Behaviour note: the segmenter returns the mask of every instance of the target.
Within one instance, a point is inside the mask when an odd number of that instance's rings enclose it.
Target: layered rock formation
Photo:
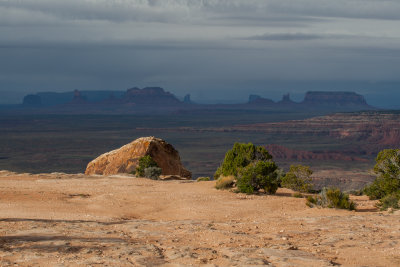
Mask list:
[[[241,131],[264,132],[268,134],[284,135],[293,138],[298,138],[298,136],[312,136],[316,138],[328,137],[348,143],[346,151],[361,153],[365,155],[375,154],[385,148],[398,148],[400,145],[400,114],[388,112],[359,112],[355,113],[339,113],[332,115],[311,118],[311,119],[292,121],[273,123],[262,123],[247,125],[238,125],[231,128],[232,131]],[[312,158],[314,155],[308,155]]]
[[[317,160],[328,161],[332,160],[349,161],[353,161],[368,162],[368,160],[363,158],[349,155],[345,153],[335,152],[328,151],[316,152],[301,150],[296,150],[292,149],[282,146],[274,144],[270,144],[265,146],[268,151],[273,157],[274,159],[289,160],[303,161],[304,160]]]
[[[191,172],[185,169],[182,165],[178,151],[174,147],[163,140],[153,137],[142,137],[120,148],[104,154],[89,163],[84,174],[90,175],[94,174],[107,175],[122,173],[131,173],[135,171],[141,157],[148,155],[150,155],[162,170],[162,175],[176,175],[190,179],[191,177]]]

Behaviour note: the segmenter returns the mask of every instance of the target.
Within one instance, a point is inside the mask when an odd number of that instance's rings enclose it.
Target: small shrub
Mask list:
[[[244,193],[251,194],[262,189],[269,194],[274,194],[277,190],[279,183],[278,176],[276,171],[277,167],[275,163],[271,161],[258,161],[251,164],[242,170],[237,179],[237,183],[238,191]]]
[[[197,182],[204,181],[210,181],[210,177],[198,177],[197,180]]]
[[[144,169],[144,177],[149,178],[153,180],[158,180],[162,172],[162,169],[158,167],[149,167]]]
[[[318,198],[316,197],[311,196],[307,196],[306,200],[307,198],[306,204],[308,207],[313,208],[315,206],[317,206]]]
[[[356,206],[354,202],[349,199],[349,195],[344,193],[339,190],[341,189],[333,188],[324,188],[319,195],[318,194],[315,198],[311,196],[310,195],[307,199],[307,205],[312,207],[315,206],[319,206],[331,208],[354,210]]]
[[[155,167],[159,167],[157,164],[150,155],[148,155],[141,157],[139,160],[139,164],[137,168],[136,169],[136,176],[141,177],[145,177],[145,170],[146,168]]]
[[[217,179],[221,176],[231,176],[237,177],[240,171],[251,163],[257,161],[267,161],[272,159],[272,157],[264,147],[260,146],[256,146],[251,143],[245,144],[239,143],[235,143],[232,149],[227,152],[225,156],[224,161],[214,174],[214,178]]]
[[[295,165],[291,165],[290,168],[289,172],[286,173],[286,175],[282,177],[281,186],[287,188],[297,191],[306,193],[313,189],[312,179],[310,178],[313,172],[310,168],[309,166]]]
[[[296,192],[295,192],[292,196],[296,198],[304,198],[304,195],[300,194],[302,193]]]
[[[317,200],[316,196],[315,198],[312,196],[308,196],[307,198],[307,202],[315,205],[316,203],[317,205]]]
[[[235,180],[236,179],[232,176],[219,176],[221,177],[217,179],[215,187],[216,189],[221,190],[232,188],[234,184]]]
[[[400,192],[396,192],[398,193],[393,193],[382,198],[377,205],[381,210],[386,210],[390,208],[395,209],[399,209],[400,207]]]

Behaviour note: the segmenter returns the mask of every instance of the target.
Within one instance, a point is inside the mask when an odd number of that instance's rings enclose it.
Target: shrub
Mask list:
[[[271,161],[258,161],[249,165],[243,169],[238,176],[237,183],[238,191],[244,193],[250,194],[260,190],[260,189],[264,189],[265,193],[274,194],[277,190],[279,183],[278,176],[276,171],[277,167],[275,163]]]
[[[141,157],[139,160],[139,164],[137,168],[136,169],[136,176],[143,177],[145,177],[145,170],[146,168],[155,167],[159,167],[157,164],[150,155],[148,155]]]
[[[198,177],[197,180],[197,182],[204,181],[210,181],[210,177]]]
[[[379,153],[376,159],[376,164],[374,167],[374,172],[378,175],[374,182],[370,185],[364,188],[364,193],[370,197],[370,199],[382,199],[390,195],[400,195],[400,149],[387,149],[380,152]]]
[[[295,192],[292,196],[296,198],[304,198],[304,195],[300,194],[302,193],[296,192]]]
[[[308,196],[307,198],[307,202],[311,204],[317,204],[317,197],[314,198],[313,196]]]
[[[388,195],[387,195],[381,199],[377,205],[381,210],[386,210],[389,208],[395,209],[399,209],[400,207],[400,193],[393,193]]]
[[[339,190],[341,189],[333,188],[326,188],[322,189],[321,193],[315,197],[309,196],[307,199],[307,205],[311,207],[315,206],[316,205],[324,207],[333,208],[343,209],[354,210],[356,206],[354,202],[349,199],[349,195],[344,193]]]
[[[257,161],[265,161],[270,160],[273,158],[264,147],[260,146],[255,146],[254,144],[250,143],[247,144],[235,143],[232,149],[227,152],[225,156],[224,161],[214,174],[214,178],[217,179],[222,175],[225,176],[233,175],[231,176],[237,177],[240,171],[251,163]]]
[[[162,172],[162,169],[158,167],[149,167],[144,169],[144,177],[149,178],[154,180],[158,180]]]
[[[221,176],[217,179],[216,183],[215,188],[220,190],[232,188],[234,184],[235,180],[236,179],[232,176]]]
[[[312,179],[310,178],[313,172],[310,168],[309,166],[295,165],[291,165],[290,168],[289,172],[287,172],[285,176],[282,177],[281,186],[287,188],[291,189],[295,191],[304,192],[308,192],[313,189]]]

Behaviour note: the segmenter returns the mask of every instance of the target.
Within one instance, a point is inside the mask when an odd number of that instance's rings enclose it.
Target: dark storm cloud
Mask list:
[[[123,89],[134,86],[159,85],[181,95],[191,91],[193,96],[221,92],[221,96],[243,97],[250,90],[269,90],[272,94],[274,89],[266,86],[270,81],[313,80],[392,80],[400,78],[400,50],[400,1],[373,0],[142,0],[0,0],[0,95],[6,91],[25,92],[48,90],[96,89]]]

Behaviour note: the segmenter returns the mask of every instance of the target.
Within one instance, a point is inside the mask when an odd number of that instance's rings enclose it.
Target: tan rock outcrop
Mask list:
[[[174,147],[163,140],[153,137],[144,137],[136,140],[115,150],[111,151],[100,156],[89,163],[84,174],[90,175],[94,174],[107,175],[122,173],[128,173],[135,172],[137,166],[140,158],[146,155],[150,155],[162,170],[162,175],[176,175],[190,179],[191,177],[191,172],[185,169],[182,165],[178,151]]]

